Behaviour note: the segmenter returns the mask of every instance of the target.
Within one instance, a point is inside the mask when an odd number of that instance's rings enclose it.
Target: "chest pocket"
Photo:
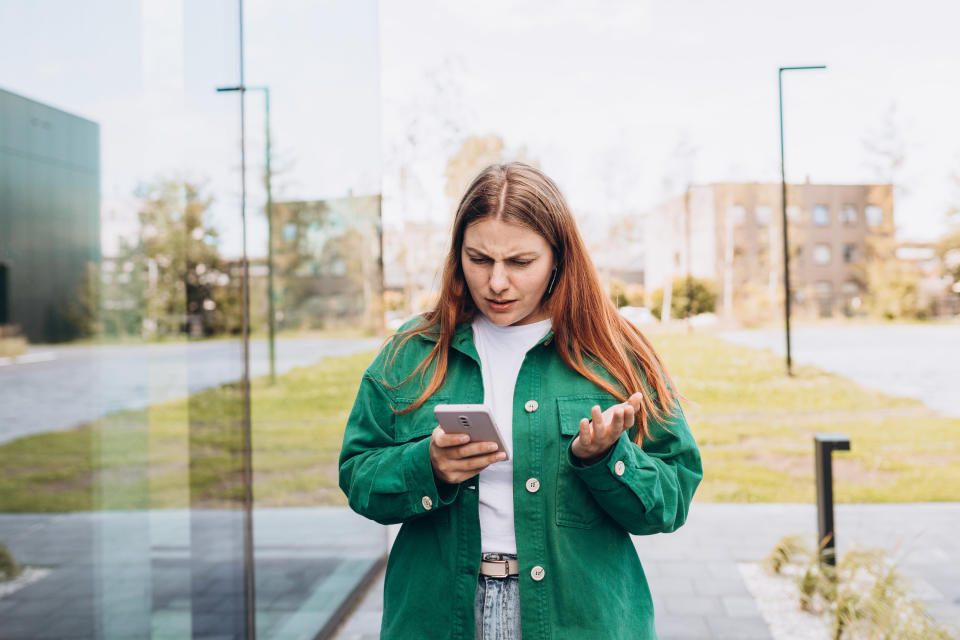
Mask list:
[[[593,497],[588,488],[567,463],[568,449],[570,443],[579,433],[579,423],[582,418],[590,418],[591,407],[598,405],[604,410],[618,401],[610,395],[603,393],[558,397],[558,420],[561,437],[560,456],[558,467],[556,506],[556,519],[559,526],[590,528],[596,525],[606,514]]]
[[[438,423],[433,412],[435,405],[449,402],[448,396],[435,394],[429,398],[418,408],[411,412],[396,416],[395,420],[394,435],[397,444],[419,439],[431,435]],[[401,410],[413,404],[417,398],[398,398],[396,402],[396,409]]]

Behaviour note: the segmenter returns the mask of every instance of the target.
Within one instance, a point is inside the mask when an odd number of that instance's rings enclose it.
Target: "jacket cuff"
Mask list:
[[[636,444],[631,441],[628,434],[624,432],[602,460],[590,466],[582,467],[576,464],[572,449],[568,447],[567,463],[592,491],[601,492],[616,491],[627,486],[640,493],[641,500],[646,503],[650,497],[647,493],[647,488],[644,482],[640,481],[640,476],[651,471],[655,472],[655,466],[648,456]]]
[[[429,455],[430,438],[428,437],[413,443],[406,445],[402,460],[406,485],[413,496],[415,503],[413,507],[415,513],[425,514],[438,508],[447,506],[454,502],[459,492],[459,485],[440,482],[435,478]]]

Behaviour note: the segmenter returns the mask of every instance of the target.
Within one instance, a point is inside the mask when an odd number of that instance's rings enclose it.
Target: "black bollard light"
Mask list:
[[[850,451],[850,441],[847,435],[836,433],[818,433],[814,435],[815,459],[815,470],[817,494],[818,518],[818,542],[821,546],[820,555],[821,562],[832,566],[836,566],[836,540],[834,520],[832,465],[832,452],[836,450]]]

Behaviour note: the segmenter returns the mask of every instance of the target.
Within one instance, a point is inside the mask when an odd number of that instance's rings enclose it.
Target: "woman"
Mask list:
[[[437,307],[400,328],[365,373],[346,429],[340,460],[340,485],[354,511],[382,523],[403,523],[392,549],[386,570],[382,638],[521,638],[655,638],[652,601],[630,534],[670,533],[683,523],[702,472],[699,454],[663,364],[641,332],[621,318],[602,289],[567,204],[556,185],[538,169],[516,162],[488,167],[472,182],[457,209]],[[445,434],[432,413],[438,403],[485,403],[491,408],[508,450],[495,452],[495,443],[468,442],[468,435]]]

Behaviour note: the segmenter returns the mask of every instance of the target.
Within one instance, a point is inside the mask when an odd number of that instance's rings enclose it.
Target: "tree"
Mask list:
[[[856,277],[865,287],[864,301],[866,309],[875,316],[889,319],[923,317],[927,311],[921,299],[918,276],[899,261],[896,255],[895,229],[891,226],[867,237],[865,244],[864,256],[853,268]],[[904,182],[903,172],[906,156],[906,146],[901,133],[896,104],[890,103],[879,126],[869,131],[862,141],[867,158],[865,163],[878,181],[892,185],[895,203],[908,192]]]
[[[952,293],[960,294],[960,168],[953,172],[952,179],[955,188],[954,200],[955,204],[949,208],[946,215],[948,228],[946,235],[938,241],[937,250],[943,265],[943,270],[948,282],[948,288]]]
[[[616,307],[619,308],[626,306],[643,306],[645,296],[642,285],[635,285],[627,284],[620,280],[615,278],[611,278],[609,284],[609,296]]]
[[[906,157],[906,146],[902,135],[897,113],[896,103],[892,102],[885,112],[879,127],[868,130],[866,134],[861,141],[866,157],[865,164],[875,178],[882,182],[894,185],[898,196],[903,195],[905,191],[902,172]]]
[[[715,312],[717,295],[715,283],[711,280],[693,277],[689,278],[683,277],[676,277],[672,283],[672,294],[670,302],[670,318],[683,318],[704,313],[710,313]],[[652,312],[656,317],[661,317],[664,303],[664,288],[659,288],[652,293]]]
[[[194,336],[239,332],[242,315],[238,291],[242,278],[231,278],[228,265],[218,251],[219,233],[205,220],[213,200],[198,184],[183,180],[161,180],[139,187],[137,194],[143,201],[139,212],[140,240],[131,257],[139,262],[139,271],[146,274],[146,297],[144,307],[144,324],[149,334],[166,335],[187,332]]]
[[[448,159],[445,172],[446,178],[446,184],[445,193],[450,200],[456,203],[466,189],[472,179],[483,169],[489,165],[503,161],[504,142],[498,135],[489,134],[484,136],[471,136],[464,139],[456,153]]]
[[[919,284],[916,276],[896,259],[867,261],[865,269],[868,286],[865,296],[865,304],[868,310],[875,315],[888,320],[906,318],[923,318],[927,316],[928,310],[921,300]]]

